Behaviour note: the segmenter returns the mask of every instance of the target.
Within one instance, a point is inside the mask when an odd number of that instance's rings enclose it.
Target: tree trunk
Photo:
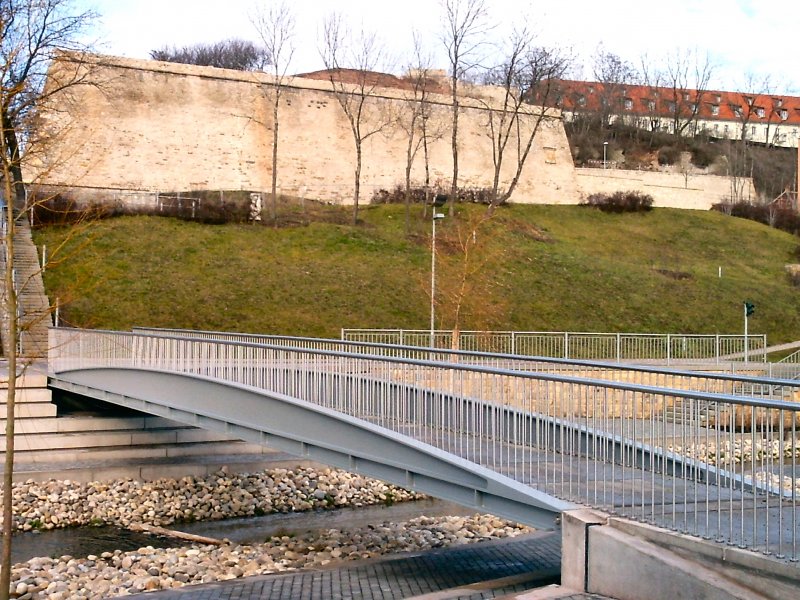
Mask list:
[[[273,106],[273,134],[272,157],[272,167],[271,190],[272,201],[271,216],[275,227],[277,227],[277,171],[278,149],[279,127],[279,112],[280,90],[276,88],[275,93],[275,100]]]
[[[354,181],[354,194],[353,217],[353,226],[357,225],[358,221],[359,198],[360,194],[360,180],[362,164],[362,151],[361,142],[357,141],[356,146],[356,159],[357,157]]]
[[[458,189],[458,146],[457,142],[458,134],[459,103],[458,103],[456,78],[454,72],[453,79],[452,92],[453,114],[452,136],[451,141],[453,160],[453,170],[449,201],[449,216],[454,216],[454,205],[457,199]]]
[[[14,220],[15,210],[12,202],[8,202],[5,208],[7,224],[4,242],[6,257],[4,273],[5,297],[1,307],[3,328],[2,335],[2,343],[7,362],[8,373],[7,396],[6,404],[7,408],[5,435],[6,439],[3,484],[3,535],[2,552],[0,556],[0,599],[8,599],[11,573],[11,557],[13,526],[13,514],[12,491],[14,464],[14,452],[17,357],[17,299],[13,284]],[[13,193],[12,188],[19,190],[22,182],[16,179],[14,170],[6,162],[4,166],[5,192],[6,198],[10,198]],[[6,129],[6,141],[10,137]]]

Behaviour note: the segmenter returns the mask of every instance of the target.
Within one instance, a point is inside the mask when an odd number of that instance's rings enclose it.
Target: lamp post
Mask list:
[[[445,214],[436,212],[436,207],[434,207],[432,213],[432,233],[431,256],[431,294],[430,317],[430,346],[432,349],[435,345],[435,285],[436,239],[436,224],[437,220],[445,218]]]
[[[604,171],[606,169],[607,155],[607,150],[608,142],[604,140],[603,145],[603,167]]]

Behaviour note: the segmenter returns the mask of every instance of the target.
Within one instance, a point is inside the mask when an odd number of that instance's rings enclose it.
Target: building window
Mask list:
[[[586,104],[586,98],[584,95],[580,95],[578,98],[578,104],[581,106],[585,106]]]
[[[722,102],[721,101],[721,95],[718,94],[715,96],[716,100],[714,100],[718,103]]]
[[[717,131],[718,133],[719,125],[718,123],[714,123],[713,126],[713,130],[716,134]]]
[[[752,105],[754,101],[754,99],[753,97],[745,96],[744,99],[747,105]]]
[[[715,105],[711,105],[711,114],[717,116],[715,115],[719,115],[719,105],[713,104]]]
[[[788,118],[788,111],[785,109],[781,109],[779,114],[780,114],[781,121],[782,120],[787,120]]]
[[[726,137],[728,136],[729,130],[729,125],[727,124],[724,125],[724,130],[723,132]]]
[[[556,164],[556,147],[544,146],[545,162],[548,164]]]
[[[783,105],[783,99],[781,98],[773,98],[773,102],[776,107],[782,107]]]
[[[633,106],[633,100],[630,98],[625,98],[624,101],[624,108],[627,110],[632,110]]]
[[[673,101],[669,101],[667,105],[668,111],[672,113],[674,113],[676,110],[676,103]]]
[[[756,126],[751,126],[751,136],[755,137],[756,133]]]
[[[656,103],[652,100],[648,100],[647,103],[648,110],[652,110],[651,111],[655,110]]]
[[[683,97],[684,101],[689,101],[690,99],[690,95],[688,92],[684,92]]]
[[[756,110],[756,115],[760,118],[764,118],[765,116],[765,109],[762,107],[757,107]]]

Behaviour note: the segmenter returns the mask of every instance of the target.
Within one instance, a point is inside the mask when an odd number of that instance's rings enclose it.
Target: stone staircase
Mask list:
[[[26,219],[22,218],[15,225],[13,262],[18,296],[20,336],[19,344],[20,354],[28,358],[39,358],[47,355],[48,339],[48,327],[52,325],[52,318],[50,306],[44,287],[37,249],[32,240],[30,228]]]
[[[52,392],[47,387],[46,373],[38,364],[31,367],[17,380],[15,454],[14,480],[69,479],[79,481],[104,480],[128,477],[139,479],[152,479],[214,473],[224,467],[233,472],[252,471],[281,466],[293,466],[309,463],[280,452],[161,418],[144,415],[105,416],[100,413],[81,413],[59,416],[57,406],[52,400]],[[0,379],[0,434],[5,432],[7,412],[7,374]],[[5,450],[5,435],[0,435],[0,450]],[[4,452],[0,452],[0,460],[4,460]]]

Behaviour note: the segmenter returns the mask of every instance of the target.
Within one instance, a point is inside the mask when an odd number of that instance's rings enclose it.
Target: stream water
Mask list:
[[[332,528],[341,529],[357,528],[386,521],[400,522],[422,516],[469,515],[476,512],[454,504],[432,499],[401,503],[390,506],[381,505],[357,508],[346,508],[289,513],[278,513],[255,517],[237,518],[215,521],[175,524],[170,528],[183,532],[242,543],[260,543],[275,535],[295,535]],[[82,527],[15,534],[12,549],[12,560],[15,564],[38,556],[59,557],[65,555],[84,557],[91,554],[98,555],[116,550],[131,551],[145,546],[164,547],[190,544],[190,542],[135,532],[110,526],[97,527]]]

